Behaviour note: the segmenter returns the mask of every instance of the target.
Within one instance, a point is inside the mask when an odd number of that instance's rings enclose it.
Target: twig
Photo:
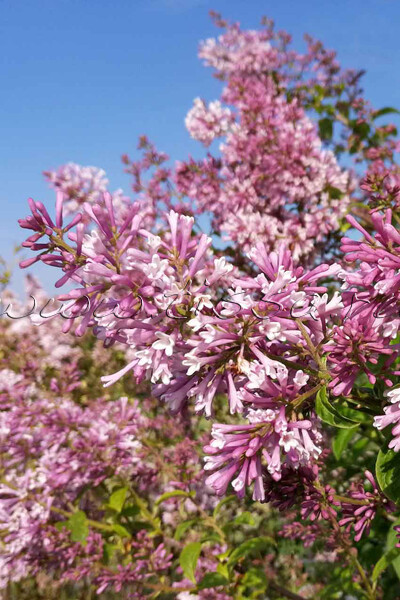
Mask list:
[[[301,596],[291,591],[286,589],[272,581],[270,582],[269,583],[269,587],[277,592],[282,596],[286,597],[290,600],[304,600],[304,597]]]

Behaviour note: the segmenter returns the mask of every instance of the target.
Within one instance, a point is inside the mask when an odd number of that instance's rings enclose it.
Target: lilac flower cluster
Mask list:
[[[107,190],[103,171],[68,165],[47,176],[57,191],[54,219],[41,202],[29,200],[31,215],[19,222],[31,234],[22,245],[36,254],[20,263],[23,268],[40,261],[61,271],[56,287],[69,286],[57,299],[65,304],[63,331],[86,339],[89,329],[103,344],[102,353],[118,351],[120,360],[99,368],[105,396],[127,384],[143,391],[143,395],[161,400],[182,425],[184,439],[167,446],[174,434],[162,431],[167,448],[161,458],[141,430],[171,429],[153,413],[151,419],[119,393],[112,404],[99,395],[93,405],[70,400],[79,385],[79,357],[71,361],[75,348],[69,341],[59,354],[57,366],[70,372],[50,381],[50,396],[25,385],[25,369],[0,371],[4,410],[1,417],[5,478],[0,487],[0,515],[4,523],[5,558],[1,568],[4,582],[35,572],[36,556],[64,541],[74,514],[85,509],[85,491],[110,486],[109,479],[134,481],[135,510],[151,525],[153,536],[135,529],[136,562],[121,561],[113,571],[90,566],[87,550],[68,543],[58,566],[74,563],[72,579],[90,571],[99,593],[132,585],[134,597],[141,597],[140,585],[159,592],[154,577],[172,567],[173,543],[156,542],[162,524],[177,526],[176,494],[185,497],[185,510],[197,513],[218,539],[218,554],[201,553],[195,541],[194,554],[201,561],[189,567],[181,560],[184,577],[167,592],[207,594],[192,586],[197,564],[197,578],[219,559],[219,575],[228,581],[232,573],[226,533],[207,512],[220,507],[210,493],[225,496],[230,486],[241,501],[259,501],[294,516],[282,529],[283,536],[300,540],[310,548],[323,533],[332,562],[347,556],[352,578],[369,600],[375,600],[375,583],[372,587],[352,547],[384,518],[392,521],[394,491],[378,470],[387,449],[381,431],[390,428],[388,447],[395,455],[400,449],[399,333],[400,325],[400,219],[393,128],[372,126],[377,115],[359,95],[355,73],[342,72],[333,55],[309,38],[305,56],[288,50],[288,37],[267,27],[260,32],[244,32],[236,25],[229,25],[215,17],[226,33],[203,44],[199,53],[226,83],[221,102],[196,101],[185,122],[192,136],[207,146],[224,135],[219,156],[178,162],[172,170],[164,166],[167,158],[142,137],[139,145],[145,154],[140,162],[122,159],[134,179],[135,202]],[[364,461],[372,461],[380,450],[376,480],[367,466],[358,464],[367,481],[366,488],[353,471],[345,484],[328,472],[333,428],[351,431],[334,439],[333,450],[337,459],[353,438],[370,445]],[[342,123],[342,141],[358,161],[368,161],[368,172],[358,193],[355,174],[339,166],[333,124]],[[144,489],[152,500],[152,489],[161,487],[170,502],[161,519],[137,498],[136,489]],[[227,236],[232,244],[223,251],[213,246],[215,238],[203,233],[194,216],[211,216],[213,233]],[[57,311],[32,316],[32,322],[57,336]],[[97,558],[106,546],[93,525],[86,534],[86,547]],[[97,508],[87,523],[104,523],[107,532],[125,525],[107,520],[109,506]],[[195,443],[203,445],[205,481],[190,464],[195,454]],[[210,440],[197,429],[200,415],[213,420]],[[324,116],[316,128],[307,109]],[[10,331],[32,326],[13,322]],[[341,95],[346,85],[351,96],[346,103]],[[216,590],[209,597],[224,599],[226,595]],[[38,536],[38,546],[28,544],[31,536]],[[168,480],[160,484],[161,471]]]

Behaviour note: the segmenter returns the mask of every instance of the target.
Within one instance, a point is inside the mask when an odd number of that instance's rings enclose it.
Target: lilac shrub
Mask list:
[[[26,359],[15,370],[5,363],[4,438],[4,584],[41,573],[62,573],[60,583],[75,582],[75,589],[142,597],[254,598],[270,596],[276,598],[397,598],[399,563],[399,396],[400,222],[396,127],[374,123],[396,109],[375,110],[363,97],[358,72],[342,70],[333,53],[309,37],[303,55],[290,48],[290,37],[265,19],[260,31],[246,31],[213,15],[223,34],[200,45],[200,55],[224,84],[221,99],[210,102],[197,98],[185,121],[190,135],[209,149],[204,158],[177,161],[173,167],[144,135],[138,144],[143,156],[134,162],[125,154],[122,161],[133,178],[133,201],[119,191],[111,194],[103,171],[69,164],[45,175],[57,191],[54,215],[40,202],[29,199],[31,214],[19,223],[31,234],[21,245],[35,254],[21,262],[23,269],[39,261],[60,271],[56,287],[69,286],[57,299],[64,305],[51,314],[33,313],[31,319],[39,331],[64,332],[72,351],[61,352],[48,385],[46,361]],[[211,230],[205,234],[200,225],[203,214],[211,220]],[[32,367],[45,389],[32,387]]]

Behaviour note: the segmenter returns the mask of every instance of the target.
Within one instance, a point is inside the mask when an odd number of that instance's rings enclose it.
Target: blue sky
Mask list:
[[[277,26],[292,33],[296,45],[301,47],[303,33],[307,32],[323,40],[328,47],[336,49],[342,65],[368,70],[363,84],[368,97],[375,106],[400,106],[400,3],[396,0],[282,0],[273,2],[252,0],[0,0],[0,79],[3,85],[0,94],[0,202],[2,210],[0,244],[0,255],[9,260],[12,256],[11,248],[24,239],[15,221],[27,214],[26,200],[29,195],[46,203],[53,202],[53,194],[43,180],[41,172],[69,161],[99,166],[106,170],[113,188],[122,187],[129,191],[129,178],[122,172],[120,156],[124,151],[134,155],[138,135],[145,133],[163,150],[175,159],[198,153],[198,145],[190,140],[182,121],[196,95],[210,100],[218,96],[219,86],[197,57],[198,41],[216,34],[208,15],[210,8],[219,11],[227,18],[240,21],[244,27],[256,28],[263,14],[273,18]],[[20,289],[21,276],[15,275],[13,284]],[[47,273],[45,279],[48,286],[53,277]]]

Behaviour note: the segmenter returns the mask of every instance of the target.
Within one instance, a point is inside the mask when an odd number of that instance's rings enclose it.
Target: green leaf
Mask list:
[[[331,404],[328,399],[326,388],[326,385],[319,390],[316,397],[315,408],[317,414],[323,422],[336,427],[346,429],[357,427],[358,423],[351,420],[341,415]]]
[[[370,126],[369,124],[365,122],[359,123],[356,122],[353,127],[353,129],[354,133],[362,139],[368,138],[367,137],[370,131]]]
[[[201,549],[201,544],[197,542],[193,542],[184,547],[180,554],[179,559],[179,563],[183,571],[184,575],[194,583],[196,583],[195,576],[195,571],[198,559],[200,555]]]
[[[325,117],[327,118],[320,119],[318,123],[319,129],[319,134],[322,140],[329,140],[332,138],[333,132],[333,123],[332,119]]]
[[[227,564],[221,563],[217,565],[217,572],[222,575],[227,579],[229,579],[229,570]]]
[[[125,504],[120,514],[125,517],[132,519],[132,518],[137,516],[140,512],[140,507],[135,504],[131,504],[127,505]]]
[[[194,492],[186,492],[182,490],[175,490],[173,491],[164,493],[155,501],[155,505],[157,506],[166,500],[176,497],[189,498],[193,498],[194,496]]]
[[[75,542],[80,542],[83,544],[85,543],[89,533],[89,529],[86,514],[81,510],[80,510],[73,513],[65,523],[66,527],[70,530],[71,534],[71,540]]]
[[[224,497],[216,506],[214,509],[213,514],[214,519],[218,514],[219,513],[221,508],[226,504],[232,501],[233,500],[237,500],[237,496],[235,495],[231,495]]]
[[[118,546],[114,544],[106,543],[105,543],[103,547],[103,555],[106,562],[107,563],[111,562],[110,561],[113,557],[115,553],[118,549]]]
[[[225,586],[229,583],[228,579],[219,573],[207,573],[202,579],[196,587],[200,590],[208,588],[212,588],[220,586]]]
[[[400,455],[392,450],[385,448],[379,451],[376,463],[376,475],[378,483],[383,493],[396,504],[400,505]]]
[[[355,450],[356,455],[359,454],[364,451],[364,449],[369,445],[370,441],[367,437],[363,438],[360,437],[354,444],[353,447],[354,452]]]
[[[379,110],[374,113],[373,118],[374,120],[384,115],[393,113],[396,114],[400,114],[400,112],[398,109],[390,107],[385,107]]]
[[[343,416],[355,422],[360,423],[372,423],[373,418],[369,413],[364,412],[363,408],[357,409],[346,406],[340,404],[335,406],[336,410]]]
[[[346,117],[347,119],[349,116],[350,106],[348,102],[347,102],[340,101],[336,103],[336,107],[340,113]]]
[[[340,189],[332,186],[328,186],[327,191],[332,199],[341,199],[344,194]]]
[[[229,556],[230,552],[231,554],[231,549],[228,549],[223,552],[216,555],[220,563],[224,563]]]
[[[112,509],[119,513],[121,512],[125,502],[127,495],[128,491],[128,487],[123,487],[113,492],[109,499],[108,506]]]
[[[400,556],[400,548],[393,548],[384,554],[379,560],[375,566],[372,575],[372,581],[377,581],[380,575],[394,560]]]
[[[190,520],[182,522],[178,524],[175,531],[174,538],[175,540],[179,541],[187,530],[188,529],[194,525],[199,522],[199,519],[192,519],[194,520]]]
[[[238,561],[247,556],[255,553],[259,553],[264,550],[271,545],[275,545],[275,541],[271,538],[267,536],[258,537],[245,541],[232,551],[227,563],[229,567],[235,565]]]
[[[59,521],[55,523],[54,526],[58,531],[62,531],[65,527],[68,528],[68,522],[66,521]]]
[[[397,519],[397,521],[393,522],[389,530],[387,538],[386,550],[388,551],[394,548],[398,542],[396,531],[395,531],[393,526],[400,525],[400,519]],[[399,580],[400,580],[400,553],[399,556],[393,560],[391,564],[395,571]]]
[[[213,530],[210,531],[202,535],[200,542],[203,544],[207,542],[211,542],[212,543],[217,544],[221,543],[221,538],[220,534]]]
[[[248,511],[244,511],[244,512],[238,515],[234,520],[234,524],[239,525],[249,525],[254,527],[256,524],[256,522],[253,515],[249,512]]]
[[[114,531],[121,537],[126,537],[130,538],[132,537],[130,532],[123,526],[117,523],[118,524],[114,524],[113,527]]]
[[[257,596],[260,595],[261,591],[264,591],[268,583],[266,575],[262,569],[251,568],[246,571],[241,582],[241,585],[248,588],[252,590],[259,590]]]
[[[341,429],[337,432],[332,444],[333,453],[336,459],[339,460],[343,452],[347,447],[351,439],[355,433],[355,428],[349,429]]]

